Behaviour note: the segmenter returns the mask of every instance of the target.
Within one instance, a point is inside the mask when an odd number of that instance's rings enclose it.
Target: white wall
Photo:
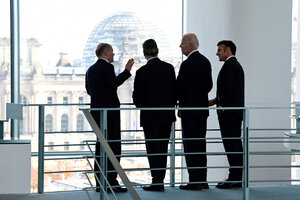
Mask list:
[[[258,103],[268,104],[273,103],[289,103],[291,94],[291,33],[292,11],[292,0],[228,0],[224,1],[218,0],[186,0],[184,3],[185,11],[184,18],[184,33],[193,32],[197,34],[200,45],[199,50],[211,61],[213,72],[214,84],[214,88],[210,94],[210,98],[215,96],[216,77],[223,63],[219,62],[217,56],[215,55],[218,41],[225,39],[233,40],[237,46],[237,57],[243,67],[245,72],[246,92],[246,106],[252,106]],[[275,111],[265,110],[254,110],[250,112],[250,128],[290,128],[289,110],[279,110]],[[290,179],[290,169],[284,169],[278,170],[268,169],[266,170],[250,170],[250,176],[252,180],[265,179]],[[251,156],[251,165],[263,165],[290,164],[290,156]],[[270,144],[253,144],[249,147],[251,151],[266,151],[270,150],[287,151],[283,144],[274,145]],[[283,131],[272,132],[260,131],[250,131],[251,136],[283,136]],[[209,177],[210,180],[221,180],[226,177],[226,170],[220,171],[216,171],[210,170]],[[225,157],[215,157],[209,158],[209,165],[227,165]],[[209,119],[209,128],[219,128],[214,110]],[[218,151],[223,148],[221,144],[216,145],[208,145],[208,151]],[[216,132],[209,132],[208,137],[221,136]]]
[[[26,142],[22,143],[21,142],[13,143],[3,143],[2,144],[0,140],[0,156],[1,160],[0,165],[0,194],[26,194],[30,193],[30,186],[31,178],[30,180],[31,170],[30,172],[31,166],[31,153],[30,142]]]

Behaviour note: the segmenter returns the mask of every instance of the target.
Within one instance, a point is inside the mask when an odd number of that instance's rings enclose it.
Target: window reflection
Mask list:
[[[48,132],[52,132],[53,130],[53,118],[51,114],[47,114],[49,115],[46,115],[45,124],[45,131]]]
[[[121,103],[130,103],[135,71],[147,61],[143,58],[142,43],[147,39],[152,38],[156,40],[160,50],[159,57],[163,60],[172,63],[177,72],[181,58],[181,53],[178,46],[180,42],[182,29],[181,20],[182,13],[181,0],[153,0],[146,8],[145,1],[137,0],[126,1],[120,0],[113,0],[109,1],[95,0],[84,1],[78,0],[28,0],[20,2],[20,11],[21,63],[20,90],[23,95],[31,98],[29,103],[38,104],[44,103],[53,105],[45,106],[45,132],[65,132],[48,134],[45,138],[45,144],[55,141],[55,144],[79,144],[76,146],[72,146],[72,150],[77,151],[83,150],[82,141],[96,139],[93,132],[76,133],[76,131],[91,131],[79,108],[89,107],[84,105],[76,106],[67,106],[68,104],[82,104],[91,101],[84,88],[85,73],[88,67],[94,63],[96,58],[94,51],[99,42],[106,42],[112,45],[116,54],[114,63],[116,75],[122,71],[128,58],[135,58],[135,63],[131,77],[118,91]],[[36,108],[29,110],[28,120],[29,134],[26,135],[26,139],[31,139],[33,152],[37,152],[37,145],[33,143],[38,141],[38,117]],[[121,112],[121,129],[126,130],[135,130],[139,128],[139,119],[138,112]],[[1,34],[2,29],[0,29],[0,57],[6,63],[10,62],[9,25],[7,34]],[[64,180],[60,180],[58,175],[45,175],[45,191],[51,191],[55,181],[71,181],[77,179],[87,180],[75,174],[64,176]],[[61,167],[70,169],[77,168],[86,169],[86,162],[79,163],[57,162],[58,172]],[[125,167],[144,167],[145,160],[139,159],[132,160],[124,158],[121,164]],[[141,134],[131,132],[122,134],[122,138],[129,139],[143,138]],[[9,64],[5,64],[0,74],[3,79],[8,80]],[[132,149],[143,149],[143,145],[127,145],[123,147],[124,151]],[[0,102],[7,102],[10,98],[7,91],[3,91],[4,97],[0,98]],[[45,169],[51,171],[53,166],[46,164]],[[58,146],[54,149],[64,151],[64,147]],[[134,180],[138,176],[131,172],[130,173]],[[72,189],[61,186],[60,190],[67,190]],[[108,7],[99,12],[99,8],[104,6]],[[63,102],[66,106],[54,106]],[[32,188],[36,188],[38,183],[34,182]],[[10,83],[0,81],[0,85]],[[9,15],[0,20],[9,19]],[[7,6],[9,11],[9,0]],[[0,9],[2,4],[1,0]]]
[[[61,116],[61,132],[67,132],[68,130],[69,119],[68,115],[64,114]]]

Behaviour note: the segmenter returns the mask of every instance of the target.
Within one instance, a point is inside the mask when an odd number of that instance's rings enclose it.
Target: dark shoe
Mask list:
[[[202,183],[200,184],[203,188],[204,189],[209,189],[209,185],[206,183]]]
[[[239,188],[242,188],[242,183],[231,183],[223,182],[219,182],[216,186],[216,188],[223,189]],[[226,181],[233,181],[228,179],[227,179]]]
[[[127,192],[127,188],[123,188],[119,186],[117,187],[113,187],[112,190],[117,193],[120,193]],[[111,189],[109,188],[107,188],[107,192],[111,193]]]
[[[143,186],[142,189],[148,191],[164,191],[164,186],[162,185],[151,185],[149,186]]]
[[[208,184],[188,184],[186,185],[181,185],[180,184],[179,189],[186,190],[196,190],[209,189],[209,188]]]

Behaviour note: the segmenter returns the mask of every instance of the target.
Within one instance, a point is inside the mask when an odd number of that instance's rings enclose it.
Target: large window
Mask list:
[[[26,97],[22,95],[21,94],[20,103],[25,104],[29,103],[28,102]]]
[[[48,146],[49,144],[48,149],[50,151],[55,149],[53,148],[55,147],[51,146],[55,144],[52,142],[48,142]]]
[[[299,15],[300,17],[299,6],[300,8],[299,0],[293,0],[292,24],[292,60],[291,73],[292,77],[291,82],[291,101],[294,102],[299,102],[300,98],[300,86],[299,82],[300,76],[299,77],[300,67],[299,61],[300,59],[300,55],[299,51],[300,45],[299,41],[300,37],[300,32]],[[296,180],[299,179],[300,175],[300,169],[298,168],[292,168],[291,171],[291,177]],[[292,165],[299,165],[300,161],[300,156],[296,154],[291,156],[291,159]],[[296,120],[292,119],[292,128],[297,128],[298,120]],[[296,114],[297,113],[294,109],[291,114],[296,116]],[[297,181],[292,181],[292,184],[299,184],[299,182]]]
[[[78,99],[78,103],[81,104],[83,104],[83,97],[79,97]]]
[[[63,97],[63,104],[68,104],[68,97]]]
[[[61,116],[61,132],[67,132],[68,131],[69,119],[68,115],[64,114]]]
[[[53,118],[51,114],[47,114],[49,115],[46,115],[45,124],[45,131],[48,132],[52,132],[53,130]]]
[[[47,97],[47,104],[52,104],[53,100],[52,101],[52,97]]]
[[[10,79],[7,75],[11,74],[10,73],[10,19],[10,1],[8,0],[1,0],[0,3],[0,57],[0,94],[1,92],[0,99],[0,119],[4,119],[6,118],[5,113],[5,106],[7,102],[10,102],[10,87],[6,87],[10,85]],[[9,135],[8,130],[6,130],[7,136]]]
[[[76,119],[77,123],[77,131],[83,131],[84,129],[84,119],[82,114],[78,114],[77,117],[77,121]]]
[[[69,142],[64,142],[64,150],[69,150]]]
[[[135,63],[131,72],[132,76],[119,88],[118,92],[121,103],[131,103],[133,82],[136,70],[146,63],[142,49],[142,43],[147,39],[152,38],[156,40],[159,50],[159,58],[173,64],[177,72],[181,59],[180,43],[182,30],[182,0],[154,0],[150,2],[143,0],[112,0],[108,1],[100,0],[25,0],[20,2],[20,28],[21,48],[20,87],[21,93],[27,96],[32,104],[39,104],[46,103],[45,110],[45,131],[55,132],[45,136],[45,144],[55,141],[55,144],[64,144],[68,142],[72,144],[80,144],[72,146],[72,150],[77,151],[81,150],[80,142],[86,140],[95,140],[95,134],[91,132],[78,133],[75,131],[91,131],[90,126],[84,126],[84,115],[78,113],[78,108],[89,107],[85,105],[71,106],[67,104],[88,103],[90,99],[85,90],[85,71],[96,61],[95,48],[99,42],[110,43],[114,49],[115,56],[113,64],[117,74],[124,70],[125,64],[129,58],[135,58]],[[75,179],[86,180],[73,174],[66,175],[62,181],[56,174],[46,174],[45,179],[45,191],[49,191],[53,188],[58,188],[52,183],[56,181],[75,183]],[[139,128],[139,117],[136,112],[121,112],[122,129],[126,130]],[[38,119],[35,112],[29,120],[33,133],[31,138],[33,151],[37,151],[38,129]],[[144,136],[130,132],[122,134],[122,138],[132,139]],[[1,23],[0,38],[5,37],[9,42],[9,22],[7,19],[8,26],[7,35],[1,35],[2,27],[5,23]],[[9,18],[9,14],[5,16],[0,12],[0,22]],[[122,162],[125,168],[131,161],[124,158]],[[78,165],[69,164],[71,172],[73,168],[80,169]],[[0,59],[2,54],[2,46],[7,43],[0,43]],[[123,150],[136,148],[137,147],[128,145]],[[61,171],[59,169],[52,169],[50,165],[44,169]],[[72,187],[64,188],[62,183],[60,190],[68,190]],[[86,162],[82,162],[82,168],[87,169]],[[0,80],[0,88],[7,83]],[[7,0],[8,6],[3,12],[9,11],[9,1]],[[65,106],[55,106],[63,102]],[[140,165],[140,161],[135,161],[136,165]],[[64,150],[61,146],[54,148]],[[2,10],[1,6],[3,1],[0,1],[0,10]],[[55,133],[60,131],[65,134]],[[9,88],[6,84],[3,88]],[[147,162],[142,161],[142,165]]]

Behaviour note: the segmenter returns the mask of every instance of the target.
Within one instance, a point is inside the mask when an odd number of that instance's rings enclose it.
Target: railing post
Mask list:
[[[120,164],[113,152],[108,143],[104,137],[104,135],[97,124],[93,117],[89,111],[85,109],[83,109],[83,112],[86,118],[97,136],[107,155],[109,157],[112,164],[116,170],[122,180],[124,184],[128,190],[133,200],[141,200],[139,196],[135,190],[132,184],[129,180],[123,169]]]
[[[101,172],[100,177],[100,182],[103,187],[103,190],[106,191],[107,189],[107,184],[105,180],[107,180],[104,178],[107,177],[107,155],[105,150],[104,149],[102,145],[100,145],[100,167],[103,172],[103,175]],[[101,110],[100,113],[101,116],[100,117],[101,129],[100,129],[103,134],[104,138],[107,140],[107,110]],[[103,200],[104,198],[104,193],[101,189],[100,191],[100,200]],[[104,175],[105,177],[103,177]]]
[[[11,72],[11,103],[19,103],[20,91],[20,39],[19,8],[19,0],[11,0],[10,3],[11,19]],[[11,119],[11,139],[14,140],[18,140],[19,138],[19,120],[15,119]]]
[[[243,117],[243,150],[244,148],[243,155],[243,195],[243,200],[249,200],[249,131],[249,112],[248,108],[244,108]]]
[[[38,128],[39,129],[38,136],[38,145],[39,143],[38,150],[38,193],[43,193],[44,191],[44,106],[40,105],[38,107],[38,117],[39,121]]]
[[[170,154],[171,152],[170,161],[170,187],[175,187],[175,122],[173,122],[172,125],[170,141]]]
[[[0,140],[3,140],[4,138],[4,121],[0,121]]]
[[[296,108],[295,111],[296,127],[297,131],[296,129],[296,134],[300,134],[300,105],[298,101],[295,105]]]

